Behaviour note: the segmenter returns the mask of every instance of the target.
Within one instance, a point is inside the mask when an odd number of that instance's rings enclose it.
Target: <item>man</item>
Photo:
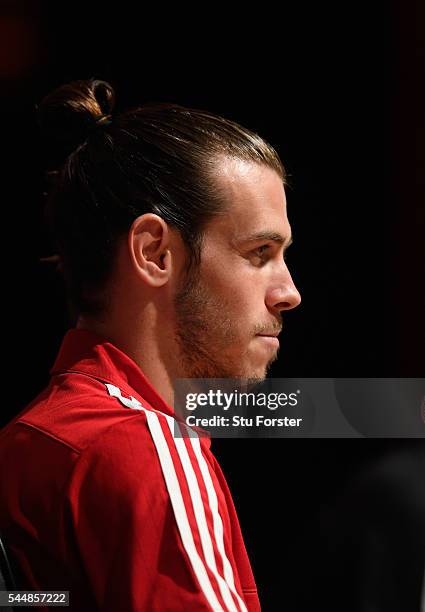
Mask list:
[[[197,272],[184,283],[186,259],[184,245],[178,232],[170,230],[159,216],[152,214],[143,215],[135,220],[126,239],[120,246],[113,283],[114,291],[110,313],[105,320],[93,321],[80,317],[76,327],[90,330],[109,338],[137,363],[162,397],[172,405],[173,379],[186,377],[235,378],[264,378],[268,367],[277,355],[278,335],[282,328],[282,312],[298,306],[300,297],[283,258],[285,250],[291,242],[291,230],[287,215],[284,188],[280,178],[273,170],[242,161],[229,161],[224,159],[217,173],[217,179],[230,204],[228,211],[210,222],[204,236],[201,263]]]
[[[50,385],[0,433],[1,493],[0,527],[19,566],[25,588],[69,590],[71,609],[139,611],[146,610],[260,610],[258,595],[230,493],[219,466],[210,449],[210,440],[204,437],[174,438],[173,379],[188,377],[230,377],[262,379],[277,354],[283,312],[297,306],[301,300],[283,257],[291,238],[282,176],[271,165],[221,154],[214,162],[214,185],[225,205],[204,224],[198,264],[191,265],[190,249],[182,231],[153,210],[137,215],[117,240],[111,272],[102,294],[107,305],[100,314],[87,308],[79,314],[76,326],[67,332],[52,370]],[[82,163],[73,156],[67,162],[66,180],[74,180],[70,164]],[[78,255],[64,247],[64,265]],[[125,119],[116,119],[116,136]],[[93,145],[93,136],[80,155]]]

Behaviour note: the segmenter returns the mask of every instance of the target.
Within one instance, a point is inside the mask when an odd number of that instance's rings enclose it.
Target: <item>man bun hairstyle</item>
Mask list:
[[[275,170],[284,182],[286,173],[274,148],[258,135],[234,122],[206,111],[182,107],[176,104],[162,103],[144,105],[114,115],[115,95],[113,87],[105,81],[90,79],[74,81],[57,88],[45,97],[38,107],[38,121],[45,141],[47,174],[51,187],[46,201],[45,216],[57,253],[66,286],[71,317],[75,319],[79,314],[98,318],[108,308],[108,281],[112,273],[118,241],[126,237],[134,219],[148,211],[161,216],[166,223],[179,231],[187,249],[188,269],[199,264],[203,232],[208,221],[225,210],[227,203],[215,177],[220,161],[224,158],[244,160],[265,165]]]
[[[56,157],[65,159],[69,154],[85,141],[90,134],[97,126],[98,122],[112,114],[115,104],[115,93],[110,84],[104,81],[93,79],[89,81],[80,80],[60,87],[44,98],[38,108],[38,122],[44,136],[51,148],[49,153]]]

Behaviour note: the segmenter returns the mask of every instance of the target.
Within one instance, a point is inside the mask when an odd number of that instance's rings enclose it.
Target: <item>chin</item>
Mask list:
[[[253,376],[249,377],[253,380],[257,380],[259,382],[263,381],[266,379],[267,375],[267,368],[264,368],[254,373]]]
[[[251,363],[250,366],[246,367],[245,371],[249,374],[248,378],[258,379],[262,380],[266,379],[272,363],[278,358],[275,356],[271,360],[269,355],[269,357],[267,360],[263,358],[259,361],[258,356],[254,363]]]
[[[268,366],[266,365],[260,365],[262,366],[253,367],[253,366],[245,368],[244,373],[238,377],[254,382],[255,381],[260,382],[264,380],[267,376]]]

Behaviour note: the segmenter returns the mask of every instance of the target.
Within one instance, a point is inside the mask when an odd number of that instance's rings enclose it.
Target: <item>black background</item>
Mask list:
[[[424,247],[425,162],[424,145],[424,52],[425,10],[421,2],[360,2],[354,3],[287,3],[245,6],[232,16],[228,6],[206,5],[183,8],[158,7],[158,14],[141,12],[137,3],[98,4],[31,2],[5,2],[0,11],[0,64],[3,197],[3,302],[6,307],[3,329],[3,351],[7,366],[7,397],[0,417],[4,424],[47,384],[48,373],[68,324],[62,285],[53,269],[37,260],[53,253],[42,222],[44,181],[41,145],[35,122],[35,104],[53,88],[69,80],[93,77],[109,80],[117,92],[117,110],[150,101],[171,101],[220,113],[260,133],[276,147],[290,176],[288,211],[295,241],[288,253],[289,266],[303,299],[301,306],[287,315],[280,357],[271,375],[287,377],[423,377],[425,256]],[[361,472],[400,452],[415,455],[419,442],[373,439],[323,440],[215,440],[212,446],[230,483],[265,610],[311,610],[313,605],[342,606],[340,598],[359,589],[358,577],[348,575],[346,592],[320,577],[338,566],[338,559],[326,551],[327,533],[321,518],[325,508],[339,508],[342,497]]]

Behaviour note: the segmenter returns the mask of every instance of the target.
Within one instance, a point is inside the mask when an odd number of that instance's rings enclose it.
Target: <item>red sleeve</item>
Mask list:
[[[167,430],[167,423],[158,419],[156,435],[149,430],[146,413],[142,412],[113,426],[80,455],[67,486],[64,513],[64,524],[74,545],[74,562],[82,565],[82,569],[87,578],[87,587],[93,594],[99,611],[122,610],[128,612],[179,610],[186,612],[190,610],[245,610],[237,594],[231,595],[220,575],[216,581],[214,572],[205,560],[202,538],[194,527],[194,511],[175,443]],[[183,525],[176,520],[175,486],[179,490],[187,520]],[[172,472],[176,474],[175,482],[164,477],[168,462]],[[160,450],[155,435],[161,438]],[[159,458],[159,451],[167,457]],[[205,514],[209,518],[209,512],[207,507]],[[188,455],[192,462],[194,454]]]

